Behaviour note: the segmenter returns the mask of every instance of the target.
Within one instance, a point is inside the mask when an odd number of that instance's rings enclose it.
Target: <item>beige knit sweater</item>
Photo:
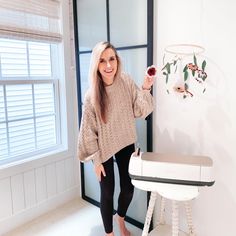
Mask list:
[[[139,89],[132,79],[127,74],[122,74],[120,78],[115,78],[115,79],[112,85],[106,87],[106,91],[108,96],[109,106],[108,104],[107,124],[103,123],[100,119],[91,103],[89,90],[86,94],[84,104],[84,108],[80,128],[78,144],[78,158],[83,162],[90,160],[92,160],[95,165],[105,162],[121,149],[135,142],[137,137],[136,133],[135,118],[140,117],[144,118],[153,111],[153,98],[149,90],[143,90]]]

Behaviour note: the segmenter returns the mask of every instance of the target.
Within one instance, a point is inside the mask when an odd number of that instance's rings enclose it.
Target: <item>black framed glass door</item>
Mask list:
[[[81,117],[83,101],[85,92],[89,87],[88,74],[91,52],[96,43],[100,41],[110,41],[117,49],[123,63],[124,70],[131,75],[137,84],[141,86],[145,70],[147,66],[152,65],[153,61],[153,0],[98,0],[73,0],[75,33],[76,53],[77,76],[79,115],[79,121]],[[98,206],[100,196],[99,184],[94,173],[92,163],[81,164],[81,172],[82,198]],[[140,190],[135,189],[135,194],[127,214],[127,220],[142,229],[146,213],[147,199],[147,194]],[[138,144],[143,151],[152,151],[152,114],[145,120],[138,119],[136,123],[138,134]],[[118,171],[115,164],[115,181],[118,182]],[[117,183],[114,198],[117,199],[119,190]]]

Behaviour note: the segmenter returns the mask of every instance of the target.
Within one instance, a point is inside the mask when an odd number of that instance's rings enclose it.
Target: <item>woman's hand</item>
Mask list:
[[[152,76],[153,77],[147,76],[145,76],[144,79],[143,86],[142,84],[142,89],[146,90],[150,90],[154,82],[154,77]]]
[[[155,78],[157,74],[157,70],[156,66],[152,65],[153,66],[149,66],[147,69],[145,75],[146,73],[145,79],[144,77],[144,82],[142,88],[142,89],[147,90],[151,90],[151,88],[154,82],[154,76]]]
[[[97,178],[99,181],[100,183],[101,179],[101,174],[103,174],[104,178],[106,176],[105,169],[104,171],[104,166],[101,164],[98,165],[94,167],[96,176],[97,176]]]

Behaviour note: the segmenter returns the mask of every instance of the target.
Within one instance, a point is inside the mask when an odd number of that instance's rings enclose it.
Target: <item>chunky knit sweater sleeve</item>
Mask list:
[[[95,165],[97,165],[101,163],[99,146],[98,145],[98,130],[96,117],[94,109],[91,103],[89,94],[87,93],[85,97],[84,105],[83,110],[84,108],[83,113],[81,121],[79,136],[78,141],[78,158],[83,162],[87,161],[92,160]]]
[[[153,97],[150,92],[150,90],[144,90],[139,88],[131,78],[127,75],[125,77],[126,83],[127,83],[131,94],[133,106],[134,117],[137,118],[145,118],[153,111],[154,107]]]

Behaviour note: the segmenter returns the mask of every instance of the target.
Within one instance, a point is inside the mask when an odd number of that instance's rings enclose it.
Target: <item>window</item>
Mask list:
[[[61,75],[59,63],[60,45],[62,38],[61,28],[62,24],[62,9],[60,0],[28,0],[26,5],[25,0],[0,0],[0,165],[23,159],[58,149],[61,145],[61,133],[60,111],[59,84]]]
[[[58,92],[58,78],[54,72],[58,66],[57,59],[54,55],[57,48],[57,44],[42,43],[18,40],[0,39],[0,163],[9,162],[9,159],[13,160],[39,153],[46,150],[51,150],[57,147],[60,143],[60,133],[58,101],[59,101]]]

